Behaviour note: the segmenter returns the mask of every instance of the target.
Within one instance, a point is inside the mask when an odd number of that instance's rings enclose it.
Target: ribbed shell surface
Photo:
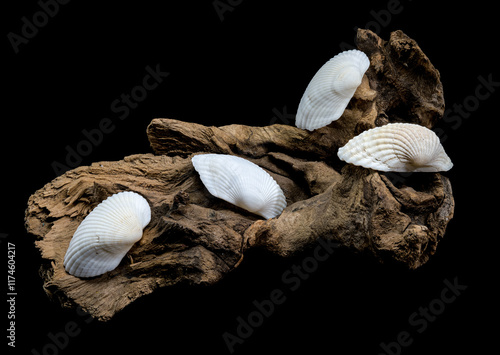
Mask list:
[[[264,170],[257,165],[249,161],[239,157],[221,154],[205,154],[203,155],[197,155],[192,158],[192,162],[195,169],[199,174],[202,181],[205,186],[212,195],[258,215],[262,216],[267,219],[275,217],[280,214],[286,206],[286,199],[281,189],[274,179]]]
[[[307,87],[300,101],[296,118],[296,126],[303,129],[312,130],[323,127],[340,118],[356,90],[361,83],[363,76],[370,64],[368,57],[362,52],[358,50],[348,50],[340,53],[324,64],[314,76]]]
[[[142,238],[143,229],[149,222],[151,218],[151,212],[150,207],[146,199],[137,193],[127,191],[114,194],[102,202],[88,214],[78,227],[72,238],[64,259],[64,265],[67,272],[72,275],[79,277],[94,277],[115,269],[134,243]]]
[[[402,123],[393,123],[368,130],[353,138],[343,147],[338,150],[338,157],[342,160],[352,164],[381,171],[404,172],[430,172],[447,171],[453,166],[452,162],[445,152],[437,136],[432,130],[416,124]]]

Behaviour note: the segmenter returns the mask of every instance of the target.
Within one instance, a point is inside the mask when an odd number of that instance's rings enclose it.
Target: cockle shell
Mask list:
[[[340,118],[356,90],[361,83],[363,76],[370,64],[368,57],[362,52],[358,50],[348,50],[340,53],[324,64],[314,76],[307,87],[300,101],[296,118],[296,126],[303,129],[312,130],[323,127]]]
[[[69,274],[79,277],[94,277],[115,269],[134,243],[142,238],[143,228],[150,222],[151,216],[150,206],[145,198],[134,192],[127,191],[114,194],[102,202],[88,214],[78,227],[72,238],[64,259],[64,267]]]
[[[239,157],[221,154],[205,154],[192,157],[192,163],[195,169],[199,174],[202,181],[205,186],[211,194],[237,206],[259,215],[267,219],[278,216],[286,206],[286,200],[282,190],[276,182],[267,172],[257,165],[249,161]]]
[[[439,139],[433,131],[420,125],[405,123],[393,123],[368,130],[353,138],[343,147],[338,150],[338,157],[342,160],[352,164],[381,171],[404,172],[429,172],[448,171],[453,165],[441,144]]]

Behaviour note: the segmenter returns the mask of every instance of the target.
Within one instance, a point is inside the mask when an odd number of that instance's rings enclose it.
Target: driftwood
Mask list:
[[[79,305],[96,318],[106,320],[138,298],[152,292],[157,288],[177,284],[214,284],[239,265],[246,252],[253,248],[261,248],[281,256],[294,255],[314,245],[319,239],[333,241],[348,249],[371,254],[378,260],[416,268],[425,263],[434,252],[453,214],[454,202],[449,180],[440,174],[418,173],[402,177],[344,164],[336,157],[337,149],[362,131],[391,122],[412,122],[431,128],[444,114],[444,99],[439,74],[415,42],[400,31],[393,32],[387,43],[368,30],[358,30],[357,46],[370,57],[371,65],[344,115],[329,126],[310,132],[291,126],[278,124],[266,127],[235,125],[213,127],[167,119],[154,119],[146,130],[154,153],[133,155],[116,162],[100,162],[69,171],[45,185],[30,197],[26,214],[26,229],[35,236],[42,260],[41,272],[46,292],[68,307]],[[84,217],[99,203],[110,195],[125,190],[137,191],[148,200],[152,210],[152,218],[143,235],[115,270],[91,279],[82,279],[66,274],[63,265],[63,257],[75,230]],[[192,155],[201,152],[231,154],[243,157],[265,168],[281,186],[287,198],[287,207],[278,218],[267,220],[211,196],[201,182],[190,161]]]

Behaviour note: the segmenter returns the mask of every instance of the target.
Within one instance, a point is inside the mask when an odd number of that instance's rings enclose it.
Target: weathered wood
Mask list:
[[[391,122],[413,122],[431,128],[444,112],[443,92],[438,72],[415,42],[400,31],[392,33],[389,41],[384,41],[370,31],[359,30],[357,45],[370,57],[371,65],[343,116],[328,126],[312,132],[285,125],[254,127],[239,125],[213,127],[167,119],[154,119],[146,130],[154,153],[133,155],[116,162],[101,162],[69,171],[45,185],[30,197],[26,214],[26,229],[35,236],[42,259],[42,275],[46,292],[68,307],[78,305],[98,319],[107,320],[134,300],[159,288],[176,284],[207,285],[215,283],[236,267],[249,249],[260,248],[284,257],[299,253],[321,239],[333,241],[350,250],[370,253],[382,262],[394,262],[414,269],[425,263],[434,252],[453,214],[454,202],[449,180],[440,174],[417,173],[395,180],[393,175],[344,164],[336,156],[338,148],[364,130]],[[72,236],[81,221],[99,203],[110,195],[125,190],[135,191],[147,199],[152,209],[152,218],[141,240],[133,247],[115,270],[91,279],[80,279],[65,273],[62,260]],[[265,168],[282,188],[287,199],[287,207],[279,217],[266,220],[214,197],[204,187],[190,161],[191,155],[205,152],[239,155]]]

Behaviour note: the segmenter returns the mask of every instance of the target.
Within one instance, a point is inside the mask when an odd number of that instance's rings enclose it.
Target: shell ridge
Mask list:
[[[266,218],[271,218],[280,213],[282,209],[272,216],[268,217],[268,214],[262,213],[269,205],[274,205],[273,198],[275,199],[278,192],[285,197],[279,186],[273,178],[261,167],[245,159],[235,156],[220,154],[204,154],[195,156],[192,159],[193,165],[199,174],[202,181],[211,194],[237,206],[248,210],[253,213],[258,214]],[[201,161],[211,164],[215,169],[212,174],[208,173]],[[209,189],[209,185],[220,186],[224,188]],[[272,187],[274,183],[275,188]]]
[[[143,228],[150,222],[151,212],[149,204],[143,196],[131,191],[125,191],[110,196],[94,208],[83,220],[77,228],[70,242],[64,258],[64,267],[68,273],[78,277],[93,277],[114,269],[134,244],[142,238]]]
[[[362,52],[358,50],[350,50],[339,53],[329,60],[318,70],[309,83],[299,103],[299,107],[296,117],[296,126],[300,128],[311,130],[317,129],[327,125],[341,117],[353,95],[360,84],[364,75],[370,64],[368,57]]]
[[[340,159],[349,163],[377,170],[405,172],[416,171],[448,171],[453,165],[444,150],[436,134],[426,127],[414,124],[404,123],[394,123],[370,129],[351,139],[344,146],[339,149],[337,154]]]

